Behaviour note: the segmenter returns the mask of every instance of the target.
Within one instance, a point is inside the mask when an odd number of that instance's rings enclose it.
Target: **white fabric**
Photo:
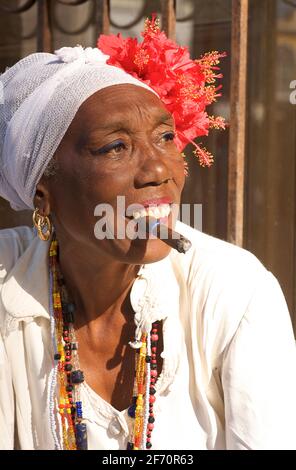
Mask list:
[[[164,359],[163,372],[158,380],[155,408],[156,421],[152,437],[154,449],[296,449],[296,353],[290,318],[282,292],[275,277],[249,252],[199,232],[179,222],[176,229],[192,240],[193,246],[186,256],[173,251],[164,260],[143,267],[131,290],[131,302],[136,315],[142,315],[144,298],[156,299],[152,313],[154,318],[166,316],[163,327],[164,345]],[[49,243],[41,242],[28,227],[0,231],[0,322],[3,341],[0,347],[0,449],[9,449],[14,447],[14,414],[20,449],[54,449],[50,428],[47,401],[48,379],[53,364],[48,308],[48,277],[47,256]],[[115,409],[84,384],[82,398],[87,424],[90,449],[125,449],[132,420],[125,410],[121,412]]]
[[[3,91],[4,104],[0,104],[0,195],[9,201],[13,209],[17,210],[34,209],[33,200],[37,184],[80,106],[87,98],[100,89],[119,84],[131,84],[145,88],[154,93],[146,84],[138,80],[121,69],[105,64],[108,57],[96,48],[89,48],[83,49],[80,45],[74,48],[64,47],[58,50],[54,54],[42,53],[35,53],[20,61],[0,76],[0,86]]]

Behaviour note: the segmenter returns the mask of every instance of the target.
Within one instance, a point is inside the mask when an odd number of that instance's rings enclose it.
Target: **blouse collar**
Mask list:
[[[37,317],[49,318],[49,287],[48,254],[50,242],[41,241],[36,235],[29,246],[17,261],[5,280],[1,292],[0,298],[7,314],[6,318],[10,325],[9,329],[19,321],[30,321]],[[141,335],[142,331],[149,331],[152,323],[157,320],[162,320],[178,310],[178,287],[171,264],[170,255],[161,261],[141,266],[130,293],[130,301],[135,314],[136,334],[137,340]]]
[[[27,321],[37,317],[43,317],[49,319],[49,284],[48,261],[48,253],[50,242],[42,242],[36,235],[27,248],[17,261],[7,276],[3,284],[1,292],[1,299],[6,315],[7,321],[12,325],[22,320]]]
[[[130,344],[136,343],[141,337],[142,332],[150,331],[152,323],[158,320],[163,320],[163,332],[164,348],[162,354],[163,360],[163,368],[156,385],[158,393],[163,393],[171,387],[179,370],[182,353],[182,331],[179,314],[180,296],[179,284],[176,278],[171,257],[168,256],[159,262],[143,265],[140,269],[131,289],[130,298],[131,304],[135,314],[135,337]],[[4,282],[0,295],[0,299],[6,312],[4,323],[2,327],[3,333],[7,334],[17,328],[20,321],[30,322],[39,317],[50,320],[49,311],[49,284],[48,253],[50,241],[46,242],[42,241],[36,236],[28,247],[18,260]]]

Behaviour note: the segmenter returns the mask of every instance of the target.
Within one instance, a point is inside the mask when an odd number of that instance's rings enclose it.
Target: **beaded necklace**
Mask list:
[[[51,428],[56,448],[67,450],[87,450],[87,428],[83,418],[83,408],[81,398],[81,385],[84,380],[84,375],[79,366],[78,343],[75,336],[74,321],[75,305],[69,301],[65,283],[59,268],[59,252],[58,243],[54,234],[49,248],[51,329],[54,352],[54,365],[50,378],[50,418]],[[134,419],[132,432],[127,445],[127,450],[151,449],[151,436],[155,422],[153,407],[155,400],[157,374],[157,360],[158,322],[154,322],[150,334],[143,333],[140,342],[135,341],[133,347],[135,351],[135,372],[132,402],[128,409],[128,415]],[[58,396],[58,412],[60,416],[62,441],[61,446],[56,426],[55,391],[56,387]]]

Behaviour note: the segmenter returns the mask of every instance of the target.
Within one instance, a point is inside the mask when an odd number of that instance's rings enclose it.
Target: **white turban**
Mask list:
[[[0,125],[0,195],[9,201],[12,208],[16,210],[34,209],[33,201],[37,184],[80,106],[87,98],[97,91],[106,87],[119,84],[132,84],[143,87],[153,92],[148,86],[119,68],[105,64],[108,57],[96,48],[89,48],[83,49],[80,45],[73,48],[65,47],[58,50],[54,54],[44,53],[35,53],[23,59],[0,76]]]

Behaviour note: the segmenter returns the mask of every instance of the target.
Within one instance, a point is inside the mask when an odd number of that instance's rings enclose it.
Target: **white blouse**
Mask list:
[[[195,230],[178,221],[177,230],[192,240],[192,248],[184,255],[172,250],[164,260],[143,266],[134,282],[130,297],[136,320],[140,325],[152,320],[163,319],[163,370],[156,383],[155,425],[152,435],[152,449],[296,449],[296,353],[290,317],[282,291],[275,277],[249,252]],[[0,231],[0,326],[1,332],[0,353],[0,449],[54,449],[49,413],[49,377],[53,364],[53,351],[51,342],[49,316],[48,242],[41,242],[32,229],[24,227]],[[82,398],[84,414],[87,425],[89,449],[125,449],[133,423],[126,410],[119,412],[84,383],[82,387]]]

